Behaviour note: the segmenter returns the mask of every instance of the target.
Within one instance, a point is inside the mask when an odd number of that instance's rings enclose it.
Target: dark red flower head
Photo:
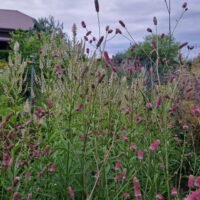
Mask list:
[[[125,28],[125,23],[121,20],[119,20],[120,25],[124,28]]]
[[[99,11],[99,4],[98,0],[96,0],[94,1],[95,5],[95,9],[98,14]]]

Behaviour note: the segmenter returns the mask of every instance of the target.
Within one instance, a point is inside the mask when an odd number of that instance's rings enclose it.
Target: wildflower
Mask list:
[[[119,20],[120,25],[124,28],[125,28],[125,23],[121,20]]]
[[[138,158],[139,160],[143,160],[143,151],[142,150],[138,150],[138,154],[137,152]]]
[[[111,62],[107,51],[104,51],[104,57],[107,65],[108,64],[109,66],[110,62]]]
[[[172,188],[171,193],[172,197],[177,197],[177,195],[178,193],[176,188],[174,188],[176,187]]]
[[[200,200],[200,189],[199,189],[195,191],[194,191],[185,198],[185,200]]]
[[[200,107],[194,106],[193,105],[192,112],[195,116],[200,117]]]
[[[152,29],[151,28],[147,28],[147,32],[148,32],[152,33]]]
[[[126,192],[122,195],[124,196],[124,200],[130,200],[130,194],[127,192]]]
[[[78,104],[75,109],[78,113],[79,112],[84,108],[83,104]]]
[[[97,43],[96,47],[98,48],[100,46],[104,39],[104,35],[103,37],[102,35]]]
[[[111,29],[109,31],[108,29],[108,34],[110,34],[114,31]]]
[[[120,182],[122,177],[120,176],[122,175],[117,175],[115,178],[116,183],[119,183]]]
[[[156,200],[164,200],[164,196],[163,198],[162,193],[161,195],[160,193],[156,195]]]
[[[189,126],[185,124],[181,127],[185,130],[188,130],[189,128]]]
[[[95,9],[98,14],[99,11],[99,4],[98,0],[96,0],[94,1],[95,5]]]
[[[194,176],[192,175],[190,175],[188,179],[188,188],[190,188],[190,189],[194,187],[195,179],[194,181]]]
[[[122,161],[118,160],[115,165],[115,170],[118,171],[121,169],[121,162]]]
[[[28,170],[25,174],[25,179],[27,182],[30,178],[30,172]]]
[[[41,155],[39,151],[35,149],[34,149],[32,153],[33,155],[33,157],[35,157],[39,158]]]
[[[88,54],[89,54],[90,51],[88,47],[86,50],[87,55]]]
[[[187,2],[184,2],[182,6],[183,9],[184,7],[184,10],[187,6]]]
[[[116,28],[115,33],[118,34],[122,34],[121,30],[118,28]]]
[[[49,146],[47,145],[43,150],[41,154],[43,156],[47,154],[49,150]]]
[[[200,176],[198,176],[195,181],[195,186],[199,187],[200,189]]]
[[[53,100],[51,99],[47,99],[46,102],[48,106],[48,107],[52,107],[53,105]]]
[[[18,200],[18,195],[19,197],[18,192],[14,192],[13,199],[14,200]]]
[[[7,153],[3,153],[3,163],[2,161],[3,166],[7,169],[11,166],[12,162],[10,155]]]
[[[75,199],[75,194],[71,186],[68,187],[68,192],[71,199]]]
[[[86,36],[89,36],[92,32],[93,31],[88,31],[86,34]]]
[[[62,75],[63,74],[63,70],[61,65],[60,64],[56,64],[55,67],[55,71],[57,75]]]
[[[131,150],[133,150],[131,151],[136,150],[136,144],[132,143],[131,142],[130,149]]]
[[[121,176],[124,181],[126,179],[127,169],[126,168],[124,169],[123,170]]]
[[[181,49],[189,44],[187,43],[189,42],[186,42],[182,44],[179,46],[179,49]]]
[[[100,72],[98,72],[98,83],[101,83],[103,80],[105,76],[105,74],[103,74]]]
[[[56,167],[55,164],[51,163],[53,164],[50,164],[49,168],[49,172],[54,173],[56,171]]]
[[[162,98],[163,97],[159,96],[156,101],[156,107],[160,107],[162,103]]]
[[[158,139],[156,140],[150,145],[149,149],[153,151],[156,151],[160,145],[160,140]]]
[[[153,105],[149,102],[146,103],[146,108],[150,110],[151,110],[153,106],[151,106]]]
[[[123,141],[128,141],[128,137],[126,135],[122,134],[121,133],[120,139]]]
[[[134,176],[133,182],[134,190],[134,194],[136,198],[136,200],[142,200],[142,195],[140,189],[140,185],[139,180],[135,177]]]
[[[86,28],[86,25],[84,21],[82,21],[81,24],[83,28]]]
[[[158,23],[157,24],[157,19],[154,15],[153,20],[153,22],[156,27]]]
[[[19,182],[20,181],[20,177],[18,176],[16,176],[13,182],[13,186],[15,187]]]
[[[107,32],[108,32],[110,27],[107,25],[105,29],[106,31]]]
[[[86,36],[84,36],[85,41],[88,41],[88,37]]]

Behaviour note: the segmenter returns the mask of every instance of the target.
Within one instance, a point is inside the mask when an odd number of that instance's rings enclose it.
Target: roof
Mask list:
[[[34,23],[34,18],[31,17],[16,10],[8,10],[0,9],[0,29],[8,29],[15,30],[17,29],[28,30],[33,27]]]

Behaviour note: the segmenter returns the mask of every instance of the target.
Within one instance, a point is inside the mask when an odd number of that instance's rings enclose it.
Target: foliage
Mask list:
[[[47,18],[48,17],[40,18],[39,19],[35,21],[35,24],[33,30],[35,30],[37,32],[45,32],[50,34],[54,32],[57,34],[63,34],[63,23],[58,22],[60,21],[55,20],[53,16],[50,16]]]
[[[151,65],[155,65],[157,57],[156,47],[157,49],[158,47],[159,66],[159,70],[161,74],[165,73],[166,72],[170,69],[170,67],[174,66],[179,62],[178,58],[179,50],[179,43],[174,40],[176,39],[172,38],[171,38],[167,35],[152,35],[145,37],[145,38],[144,42],[139,43],[136,47],[132,47],[126,52],[126,56],[128,57],[132,57],[137,58],[144,62],[149,63],[150,61]]]

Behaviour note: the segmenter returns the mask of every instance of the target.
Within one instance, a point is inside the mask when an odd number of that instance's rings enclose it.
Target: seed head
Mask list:
[[[98,48],[101,44],[103,42],[104,36],[101,36],[98,42],[97,43],[96,47]]]
[[[86,25],[84,21],[82,21],[81,24],[83,28],[86,28]]]
[[[94,1],[95,5],[95,9],[98,14],[99,11],[99,4],[98,0],[96,0]]]
[[[183,9],[186,9],[187,7],[187,2],[184,2],[182,6]]]
[[[147,28],[147,32],[148,32],[152,33],[152,29],[151,28]]]
[[[121,30],[118,28],[117,27],[115,33],[118,34],[122,34]]]
[[[119,24],[124,28],[125,28],[125,23],[121,20],[119,20]]]
[[[158,23],[157,20],[157,19],[154,15],[153,20],[153,22],[156,27]]]

